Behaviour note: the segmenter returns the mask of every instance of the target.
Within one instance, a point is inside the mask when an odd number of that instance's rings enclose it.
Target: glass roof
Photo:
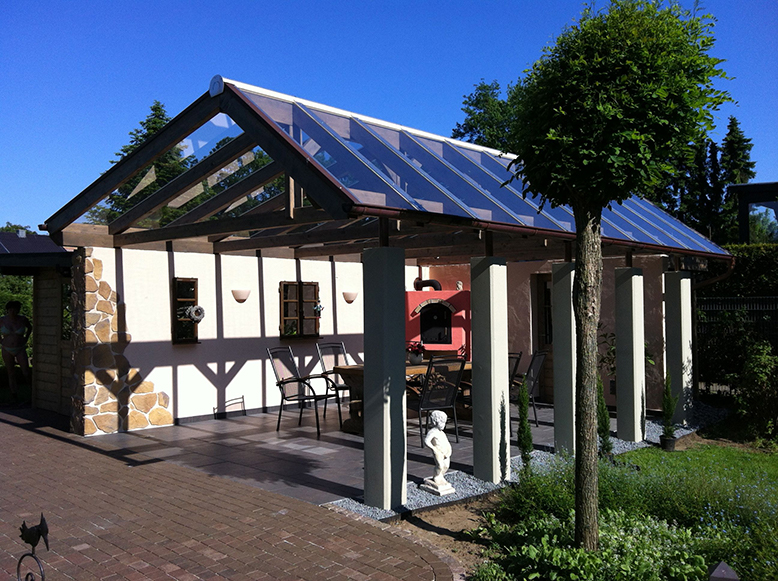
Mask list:
[[[362,205],[435,213],[503,224],[569,233],[575,232],[573,212],[567,206],[541,205],[538,197],[523,196],[521,182],[509,182],[512,175],[508,167],[512,157],[491,149],[416,130],[242,84],[236,84],[236,88],[293,139]],[[725,255],[729,253],[647,201],[634,197],[602,211],[602,237],[662,247]]]

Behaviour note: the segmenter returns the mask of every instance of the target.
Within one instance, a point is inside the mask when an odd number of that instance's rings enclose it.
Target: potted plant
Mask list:
[[[672,396],[670,373],[667,373],[664,387],[662,403],[663,432],[660,438],[660,443],[663,450],[668,451],[674,451],[677,439],[675,436],[675,426],[673,422],[673,417],[675,413],[679,398],[679,396]]]
[[[423,357],[424,352],[425,354],[425,349],[422,343],[417,341],[412,341],[407,344],[406,350],[408,358],[408,362],[413,365],[417,365],[422,363]]]

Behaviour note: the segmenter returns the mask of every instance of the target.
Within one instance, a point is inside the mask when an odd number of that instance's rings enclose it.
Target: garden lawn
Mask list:
[[[601,461],[599,494],[600,514],[600,551],[589,553],[574,548],[573,485],[575,472],[571,460],[559,457],[549,468],[523,475],[517,484],[506,491],[496,514],[487,518],[487,524],[473,533],[492,548],[492,558],[474,575],[475,580],[550,579],[571,579],[609,581],[707,580],[709,566],[724,560],[732,566],[743,581],[778,579],[778,454],[761,452],[745,448],[704,445],[669,454],[652,447],[619,456],[615,464]]]

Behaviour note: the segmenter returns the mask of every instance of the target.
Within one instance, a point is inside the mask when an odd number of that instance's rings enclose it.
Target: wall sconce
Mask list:
[[[236,302],[241,303],[245,302],[249,296],[251,291],[247,289],[248,290],[232,290],[231,292]]]
[[[358,295],[358,292],[354,291],[343,291],[343,297],[346,302],[346,303],[350,304],[354,302]]]

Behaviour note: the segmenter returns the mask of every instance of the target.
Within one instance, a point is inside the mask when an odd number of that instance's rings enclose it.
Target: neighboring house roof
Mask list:
[[[68,267],[71,263],[70,253],[56,243],[48,236],[21,231],[23,235],[17,232],[0,232],[0,274],[33,274],[42,267]]]
[[[174,146],[207,151],[207,140],[191,137],[196,128],[209,125],[233,127],[232,142],[201,159],[197,165],[148,196],[108,226],[112,246],[122,246],[205,236],[215,252],[293,246],[298,257],[355,253],[380,243],[405,247],[409,257],[423,258],[448,254],[450,261],[488,252],[518,260],[569,256],[575,233],[573,212],[566,206],[541,205],[538,197],[526,196],[508,168],[511,155],[218,77],[212,80],[210,90],[146,143],[121,161],[45,223],[55,236],[122,184],[149,168],[154,159]],[[729,259],[729,253],[649,202],[635,197],[603,210],[602,231],[605,254],[664,252]],[[185,203],[189,191],[240,161],[256,145],[274,161],[165,227],[135,231],[129,229],[167,204]],[[283,173],[301,187],[313,207],[305,207],[289,184],[287,195],[279,195],[238,217],[219,218],[219,212],[257,191]]]

